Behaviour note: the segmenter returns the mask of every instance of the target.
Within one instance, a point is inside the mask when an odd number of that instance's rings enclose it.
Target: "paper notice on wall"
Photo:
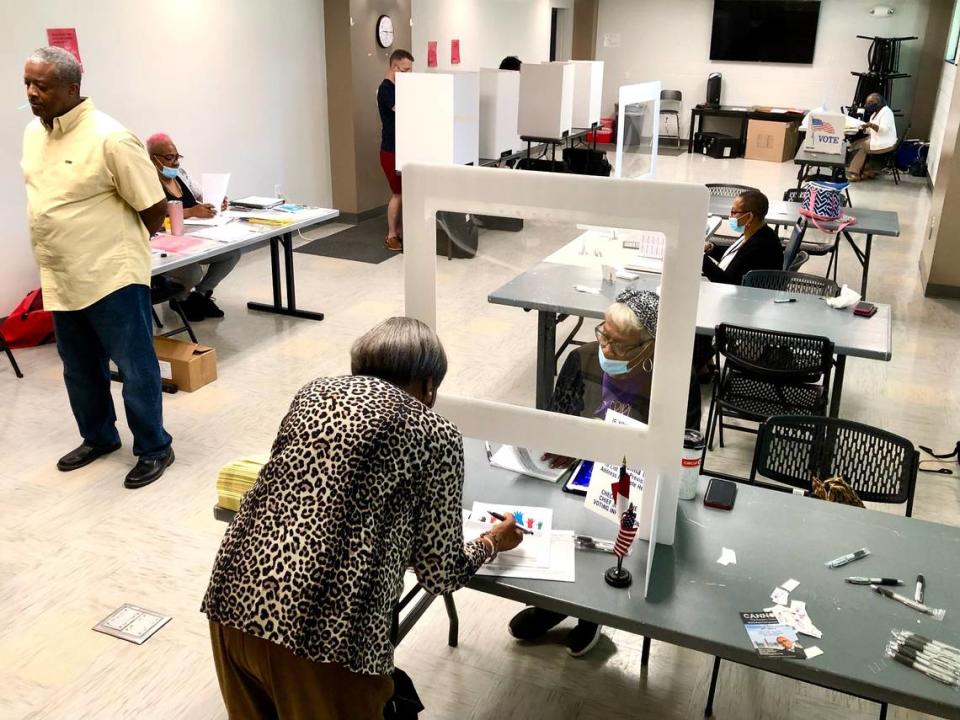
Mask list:
[[[629,497],[624,497],[618,487],[621,466],[595,463],[585,499],[584,504],[587,509],[604,517],[615,524],[619,524],[620,515],[628,508],[630,503],[639,506],[644,480],[643,470],[627,468],[630,481]],[[623,425],[641,425],[641,423],[627,416],[608,409],[605,416],[605,422]]]
[[[608,48],[613,47],[620,47],[621,43],[621,37],[620,33],[603,33],[603,46]]]
[[[460,64],[461,61],[460,56],[460,39],[451,39],[451,64],[456,65]]]
[[[436,68],[438,65],[438,58],[437,54],[438,42],[433,40],[427,42],[427,66],[430,68]]]
[[[46,32],[48,45],[62,48],[67,50],[73,54],[82,67],[82,62],[79,51],[76,28],[48,28]]]

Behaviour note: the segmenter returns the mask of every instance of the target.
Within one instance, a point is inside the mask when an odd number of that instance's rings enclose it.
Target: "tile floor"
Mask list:
[[[264,249],[247,255],[216,296],[228,317],[196,325],[201,341],[217,347],[220,379],[196,393],[165,396],[166,424],[175,438],[177,462],[160,482],[137,492],[125,491],[120,483],[131,463],[129,434],[121,421],[125,450],[69,476],[55,471],[56,458],[78,443],[53,347],[18,352],[26,378],[17,382],[0,357],[0,498],[0,718],[211,719],[225,717],[211,660],[204,617],[197,610],[224,526],[212,519],[215,471],[227,460],[267,448],[295,390],[317,375],[347,373],[349,343],[377,320],[402,311],[402,256],[374,265],[297,254],[298,298],[302,307],[326,312],[322,324],[248,312],[245,300],[270,296],[269,257]],[[451,718],[701,718],[711,658],[656,642],[648,670],[640,672],[640,638],[612,630],[589,657],[574,661],[554,642],[519,647],[506,633],[506,623],[519,605],[469,591],[460,592],[461,646],[448,649],[442,606],[435,605],[397,651],[397,662],[415,678],[431,720]],[[876,424],[932,447],[951,448],[957,437],[960,392],[957,333],[960,303],[923,298],[917,262],[930,196],[923,183],[910,177],[897,189],[889,178],[854,187],[854,204],[899,211],[903,236],[876,240],[869,299],[894,306],[894,356],[890,363],[852,359],[848,362],[842,416]],[[440,332],[451,357],[451,374],[443,390],[533,404],[536,316],[486,304],[486,294],[578,234],[574,228],[532,222],[522,234],[484,232],[476,260],[439,263]],[[873,704],[740,667],[725,665],[715,709],[719,718],[874,718],[878,710]],[[659,179],[700,182],[729,181],[758,186],[775,199],[794,181],[794,166],[742,160],[719,160],[685,155],[658,159]],[[173,621],[142,647],[91,632],[91,626],[122,602],[134,602],[175,616]],[[914,513],[916,517],[960,525],[960,485],[950,476],[921,475]],[[752,438],[736,434],[713,464],[744,472]],[[851,252],[842,250],[840,280],[856,285],[860,279]],[[891,719],[922,717],[901,709],[891,709]],[[307,234],[316,238],[335,229],[329,226]],[[815,259],[804,269],[816,271],[822,261]]]

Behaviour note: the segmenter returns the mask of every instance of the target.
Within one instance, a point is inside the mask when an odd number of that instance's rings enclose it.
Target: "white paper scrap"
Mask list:
[[[220,212],[223,201],[226,196],[228,184],[230,179],[230,173],[203,173],[201,176],[201,185],[202,199],[204,203],[212,205],[217,212]]]
[[[729,548],[723,547],[720,558],[717,561],[717,563],[725,566],[732,564],[736,564],[737,560],[735,551]]]
[[[799,586],[800,582],[794,579],[790,579],[782,583],[780,587],[790,594],[792,592]]]
[[[804,650],[805,655],[807,660],[815,658],[823,654],[823,651],[819,647],[815,646],[810,646]]]
[[[788,600],[788,592],[782,588],[778,587],[771,593],[771,598],[774,602],[779,605],[786,605]]]

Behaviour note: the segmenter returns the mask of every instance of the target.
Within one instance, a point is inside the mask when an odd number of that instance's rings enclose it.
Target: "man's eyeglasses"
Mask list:
[[[155,156],[169,163],[175,162],[184,158],[184,156],[179,154],[156,154]]]
[[[607,347],[616,354],[621,356],[625,355],[631,351],[637,349],[639,346],[611,340],[609,336],[603,330],[605,323],[603,321],[595,327],[595,337],[600,344]]]

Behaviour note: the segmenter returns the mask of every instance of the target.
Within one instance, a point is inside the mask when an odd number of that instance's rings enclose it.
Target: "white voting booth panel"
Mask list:
[[[660,231],[666,235],[649,418],[647,426],[618,425],[481,399],[441,395],[436,409],[457,424],[464,435],[576,457],[618,464],[623,457],[637,458],[645,473],[645,486],[640,501],[638,535],[650,541],[655,515],[656,541],[672,545],[675,531],[689,367],[670,359],[690,356],[694,339],[702,252],[703,221],[708,209],[708,191],[702,185],[624,180],[548,173],[504,172],[496,169],[410,164],[404,173],[405,253],[405,314],[437,328],[435,217],[438,210]]]
[[[574,91],[574,68],[572,63],[523,63],[520,72],[520,95],[518,121],[518,131],[520,135],[542,138],[561,138],[572,129],[572,122]]]
[[[624,165],[623,148],[625,134],[625,114],[627,106],[638,103],[653,103],[651,116],[654,120],[660,116],[660,103],[661,81],[655,81],[619,87],[619,108],[616,156],[614,172],[614,177],[621,178]],[[658,150],[659,128],[659,122],[652,121],[651,126],[650,165],[648,172],[632,179],[640,179],[651,178],[655,176],[656,160]]]
[[[479,78],[477,73],[398,73],[396,79],[396,168],[402,172],[405,165],[411,162],[424,162],[444,164],[477,163],[479,158],[478,132],[479,112]]]
[[[594,123],[599,123],[601,114],[601,102],[603,79],[603,61],[573,61],[574,71],[574,96],[572,116],[572,127],[577,128],[589,128]]]
[[[839,155],[842,151],[847,120],[847,116],[838,113],[818,112],[810,112],[808,124],[809,128],[806,137],[806,148],[814,152]]]
[[[479,74],[479,153],[481,158],[498,158],[506,151],[516,152],[522,149],[518,131],[518,120],[520,89],[520,73],[516,71],[489,69],[480,69]]]

